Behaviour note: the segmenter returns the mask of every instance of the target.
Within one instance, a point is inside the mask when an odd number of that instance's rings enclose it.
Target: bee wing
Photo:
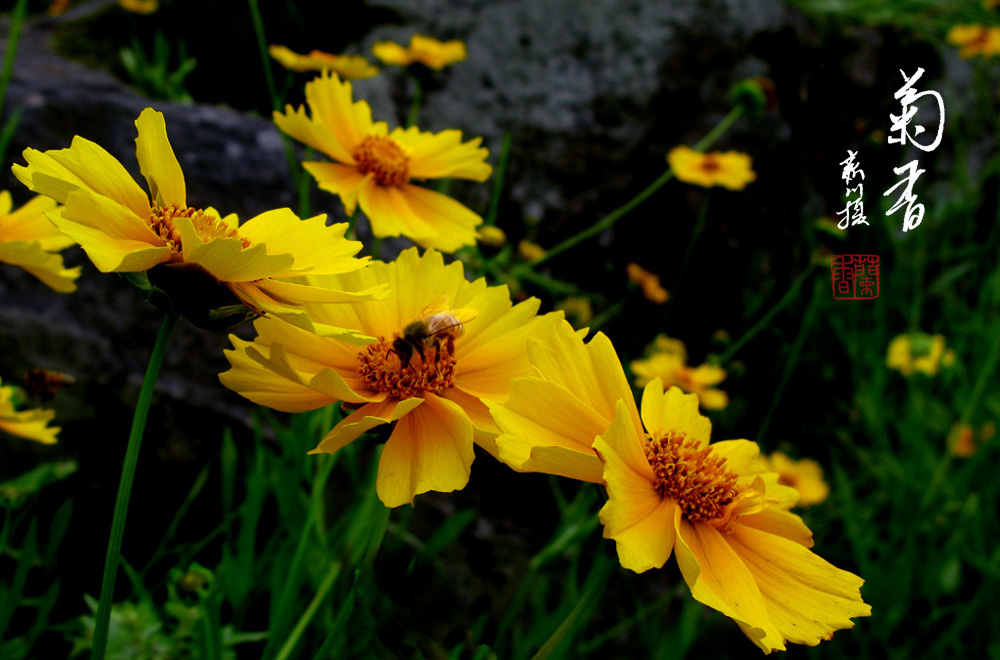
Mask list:
[[[454,318],[458,323],[464,324],[476,318],[477,314],[476,310],[468,308],[461,308],[457,309],[448,310],[447,314]]]
[[[449,296],[447,294],[443,294],[432,301],[421,311],[417,318],[421,320],[433,315],[448,311]]]

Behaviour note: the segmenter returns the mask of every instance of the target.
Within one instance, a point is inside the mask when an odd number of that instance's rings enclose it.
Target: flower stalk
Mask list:
[[[140,391],[129,439],[114,511],[102,582],[99,605],[96,618],[91,660],[103,660],[106,650],[114,592],[127,513],[141,442],[157,378],[161,369],[169,341],[178,320],[178,316],[168,314],[164,318],[152,351]]]

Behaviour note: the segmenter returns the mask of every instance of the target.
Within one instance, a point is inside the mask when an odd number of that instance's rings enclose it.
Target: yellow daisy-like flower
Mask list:
[[[299,54],[282,45],[270,45],[269,54],[285,68],[295,72],[318,71],[332,71],[346,79],[363,79],[373,77],[379,73],[379,69],[368,61],[363,55],[336,55],[313,49],[308,55]]]
[[[549,340],[528,342],[528,358],[536,373],[514,380],[508,400],[489,403],[490,412],[501,432],[496,441],[499,459],[517,471],[547,473],[595,483],[603,481],[601,461],[592,447],[593,439],[607,431],[615,416],[617,400],[631,403],[629,410],[635,423],[639,424],[639,415],[634,405],[632,392],[617,355],[609,339],[600,332],[586,345],[583,340],[586,331],[577,333],[568,323],[562,323]]]
[[[290,136],[328,155],[335,163],[313,162],[302,163],[323,189],[340,196],[348,213],[353,213],[358,204],[369,219],[375,236],[382,237],[404,235],[421,246],[451,252],[476,241],[476,228],[482,221],[480,216],[446,195],[412,184],[411,180],[448,177],[485,181],[493,170],[485,161],[488,151],[480,146],[481,138],[462,143],[461,131],[449,130],[436,134],[424,132],[414,127],[389,131],[385,122],[372,122],[370,106],[364,101],[352,102],[352,85],[327,72],[305,85],[306,100],[311,112],[311,119],[301,105],[297,111],[287,105],[285,114],[275,112],[274,119],[279,128]]]
[[[646,299],[657,304],[663,304],[669,299],[669,293],[661,285],[659,276],[643,268],[638,264],[634,262],[630,262],[627,266],[627,274],[630,281],[640,286]]]
[[[888,368],[897,370],[907,377],[919,372],[929,376],[935,375],[941,367],[947,367],[952,365],[955,359],[954,350],[945,348],[945,338],[941,335],[929,335],[922,333],[910,333],[896,336],[890,343],[887,354],[886,363]]]
[[[814,460],[806,458],[797,461],[781,452],[774,452],[765,458],[769,471],[779,474],[778,483],[782,485],[791,487],[798,491],[800,497],[798,505],[806,507],[823,502],[829,495],[829,486],[824,480],[822,467]]]
[[[116,159],[96,144],[77,135],[70,148],[43,152],[28,148],[23,154],[28,166],[14,165],[14,174],[27,187],[66,205],[46,215],[59,230],[80,244],[101,272],[142,272],[164,263],[181,272],[195,269],[228,288],[245,306],[256,313],[271,312],[313,328],[298,302],[350,302],[371,297],[374,292],[346,292],[307,286],[284,279],[310,274],[338,274],[364,267],[369,258],[354,258],[362,243],[344,239],[347,223],[327,227],[323,215],[302,221],[288,209],[268,211],[239,225],[235,214],[223,217],[213,208],[199,209],[187,206],[185,178],[168,140],[163,115],[149,107],[137,118],[137,160],[150,189],[152,201]],[[340,329],[324,328],[323,332],[344,333]]]
[[[778,484],[778,475],[767,470],[755,443],[740,439],[709,444],[711,423],[698,413],[698,399],[673,387],[665,393],[656,379],[646,387],[642,401],[642,425],[636,424],[625,401],[619,401],[617,414],[611,428],[593,444],[604,463],[604,477],[609,499],[599,514],[605,537],[616,541],[621,566],[637,572],[662,567],[673,553],[695,599],[734,619],[746,635],[766,653],[785,649],[786,642],[813,645],[830,638],[836,630],[854,627],[851,618],[870,615],[871,609],[860,597],[861,578],[837,568],[811,552],[812,534],[799,517],[787,510],[799,499],[796,490]]]
[[[56,442],[58,433],[61,429],[57,427],[49,427],[48,423],[52,421],[55,415],[54,411],[42,409],[16,410],[15,401],[15,390],[13,386],[4,386],[0,380],[0,431],[46,444],[52,444]]]
[[[726,379],[726,370],[716,365],[704,364],[697,367],[686,366],[687,355],[684,343],[660,334],[654,341],[646,358],[634,360],[630,365],[637,386],[641,388],[655,378],[659,378],[666,387],[677,386],[687,392],[696,394],[705,409],[716,410],[724,409],[729,403],[728,394],[713,387]]]
[[[277,320],[261,319],[254,324],[259,336],[252,343],[231,337],[235,350],[226,351],[232,368],[219,376],[224,385],[256,403],[289,412],[312,410],[341,400],[352,413],[330,430],[312,453],[334,453],[370,429],[396,421],[396,425],[381,454],[376,487],[381,500],[389,508],[412,502],[415,495],[431,490],[445,492],[463,488],[469,478],[474,441],[495,455],[493,440],[497,431],[486,404],[507,398],[514,378],[531,373],[526,351],[529,338],[547,336],[562,315],[535,316],[540,302],[534,298],[512,307],[507,287],[487,287],[485,280],[466,281],[460,261],[445,266],[441,254],[431,250],[421,257],[413,247],[388,264],[376,262],[363,271],[324,278],[325,283],[360,289],[388,283],[392,292],[387,300],[344,305],[310,305],[310,314],[322,323],[352,328],[378,339],[360,349],[336,339],[320,337]]]
[[[1000,53],[1000,27],[989,27],[981,25],[955,25],[949,31],[946,38],[950,44],[960,47],[959,55],[963,58],[969,59],[979,55],[986,57],[990,57]]]
[[[35,197],[17,210],[12,212],[12,199],[9,191],[0,191],[0,262],[20,266],[58,292],[68,293],[76,290],[75,280],[79,277],[80,268],[65,269],[62,257],[55,253],[74,244],[72,239],[59,232],[45,216],[46,212],[53,211],[58,207],[55,201],[42,196]]]
[[[667,158],[669,164],[678,180],[705,187],[722,186],[731,190],[742,190],[750,183],[756,180],[757,175],[752,169],[752,162],[749,155],[735,151],[723,152],[702,153],[680,145],[669,152]]]
[[[457,40],[442,42],[432,37],[414,34],[408,47],[390,41],[374,43],[372,50],[374,55],[385,64],[404,66],[419,63],[436,70],[440,70],[445,67],[465,60],[467,56],[467,50],[464,42]]]

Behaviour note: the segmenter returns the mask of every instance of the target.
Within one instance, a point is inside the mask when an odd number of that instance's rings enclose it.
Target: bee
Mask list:
[[[464,324],[476,318],[476,311],[469,309],[448,309],[448,295],[442,295],[433,301],[422,310],[417,319],[406,325],[401,336],[393,340],[389,353],[395,353],[404,367],[413,368],[410,363],[414,350],[419,354],[422,360],[426,360],[425,350],[445,339],[450,342],[464,334]]]
[[[45,403],[53,399],[57,390],[70,387],[76,383],[76,379],[72,376],[61,372],[36,368],[28,371],[25,376],[24,383],[24,388],[27,393]]]

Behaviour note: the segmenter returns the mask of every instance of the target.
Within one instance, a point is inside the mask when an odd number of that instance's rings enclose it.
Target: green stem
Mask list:
[[[91,660],[103,660],[106,649],[115,584],[120,558],[119,558],[129,502],[142,438],[157,378],[161,369],[169,341],[178,319],[176,315],[167,314],[163,321],[154,345],[140,391],[133,420],[114,511],[102,582],[100,600],[96,618]]]
[[[707,221],[710,196],[706,190],[702,203],[700,211],[674,280],[669,292],[672,297],[675,296],[687,266],[693,253],[694,246]]]
[[[726,365],[742,347],[769,325],[774,316],[787,306],[790,302],[796,298],[803,282],[812,272],[812,267],[805,270],[793,283],[786,294],[766,313],[760,319],[752,328],[747,331],[724,352],[718,359],[718,364]]]
[[[592,337],[597,332],[611,319],[619,315],[626,302],[625,298],[621,298],[603,311],[586,324],[589,328]]]
[[[7,89],[12,75],[13,66],[16,55],[22,25],[27,6],[27,0],[18,0],[11,15],[5,52],[4,53],[3,66],[0,72],[0,115],[1,117],[5,101]]]
[[[341,563],[338,561],[333,563],[314,597],[276,657],[275,660],[287,660],[311,620],[331,589],[341,570]]]
[[[1000,333],[996,333],[994,337],[990,351],[983,364],[971,395],[968,399],[966,406],[961,417],[961,422],[965,423],[969,423],[984,394],[989,383],[1000,361]]]
[[[379,237],[373,237],[372,242],[371,251],[371,255],[372,259],[376,260],[380,260],[381,248],[383,242],[383,238]]]
[[[504,132],[496,172],[490,205],[484,223],[485,226],[495,225],[495,223],[506,171],[511,143],[511,137],[509,132]]]
[[[412,79],[414,82],[414,93],[406,121],[405,127],[407,128],[416,125],[423,103],[424,97],[422,84],[418,76],[414,75]]]
[[[348,228],[345,233],[345,237],[351,240],[355,240],[355,227],[357,218],[360,211],[360,205],[356,203],[354,211],[350,215],[348,219]]]
[[[257,0],[248,0],[249,7],[253,24],[260,56],[265,75],[267,85],[274,110],[280,110],[281,101],[279,97],[271,68],[264,30],[264,24]]]
[[[664,173],[645,189],[623,205],[597,221],[594,225],[567,239],[547,251],[543,257],[528,264],[523,264],[517,267],[514,271],[521,271],[538,266],[552,258],[566,251],[585,240],[599,234],[613,226],[620,219],[652,195],[675,176],[672,169],[667,169]],[[743,112],[741,107],[737,106],[732,110],[705,136],[695,145],[694,150],[703,150],[712,144],[741,117]]]
[[[806,339],[813,324],[825,286],[820,280],[815,280],[812,296],[797,337],[787,360],[779,383],[773,394],[772,400],[756,437],[756,443],[761,444],[776,409],[779,404],[784,390],[798,362]]]

